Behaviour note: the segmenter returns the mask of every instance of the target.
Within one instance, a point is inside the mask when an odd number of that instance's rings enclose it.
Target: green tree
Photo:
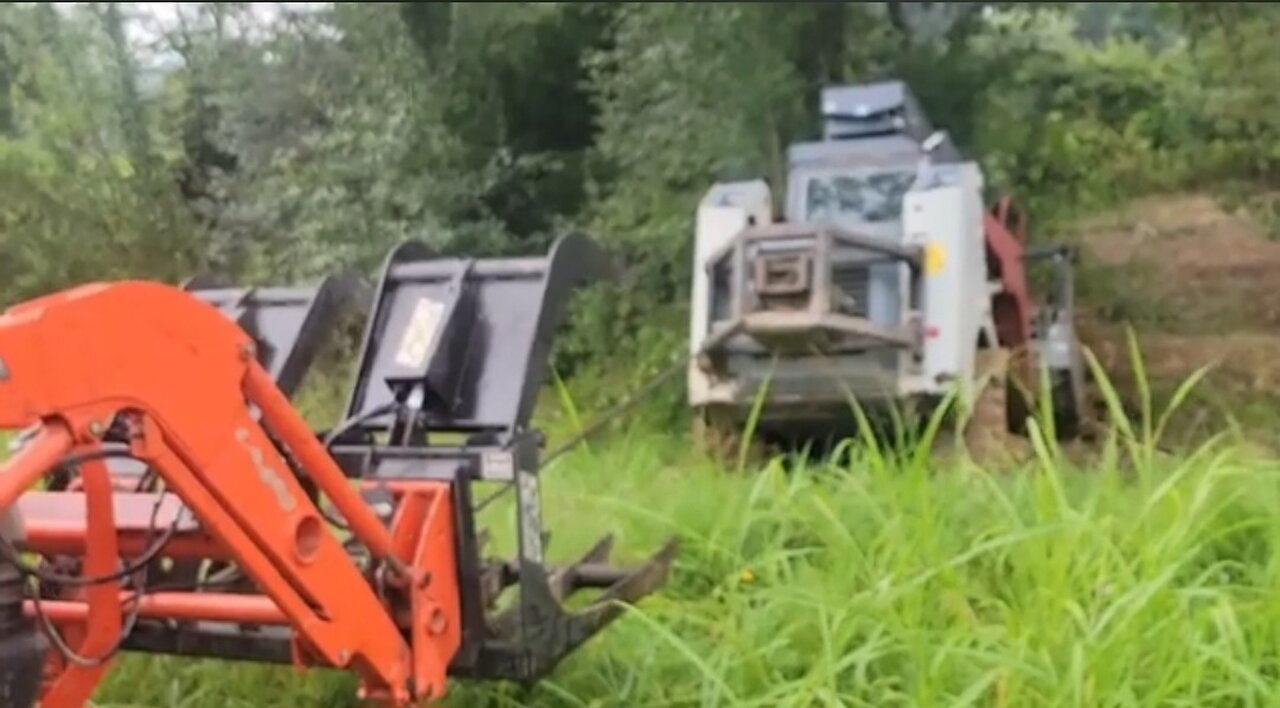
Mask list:
[[[10,113],[8,133],[0,138],[0,189],[6,197],[0,208],[0,249],[7,255],[0,265],[0,279],[7,297],[27,295],[61,284],[136,275],[175,279],[196,261],[196,233],[174,188],[169,164],[144,158],[145,145],[135,142],[147,129],[128,126],[132,119],[145,120],[148,109],[137,95],[124,89],[132,82],[131,65],[99,60],[113,55],[112,7],[59,10],[51,4],[5,7],[2,39],[11,77],[7,99]]]

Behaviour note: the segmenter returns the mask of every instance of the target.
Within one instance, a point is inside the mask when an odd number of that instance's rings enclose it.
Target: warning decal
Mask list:
[[[932,242],[925,247],[924,258],[924,272],[928,275],[933,275],[941,272],[945,264],[945,251],[943,246],[936,242]]]
[[[397,352],[395,359],[397,365],[409,368],[420,368],[424,366],[437,334],[443,310],[442,304],[426,298],[420,298],[414,309]]]

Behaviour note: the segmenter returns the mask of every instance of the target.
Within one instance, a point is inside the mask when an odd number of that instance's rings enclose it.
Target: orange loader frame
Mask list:
[[[31,593],[22,611],[49,644],[37,703],[42,708],[80,708],[88,701],[135,628],[155,620],[289,628],[288,653],[294,666],[349,669],[359,678],[361,698],[378,705],[407,706],[440,699],[465,642],[477,631],[466,610],[477,605],[464,551],[471,548],[458,477],[358,475],[356,485],[335,452],[308,426],[261,363],[260,343],[227,314],[178,288],[149,281],[88,285],[16,305],[0,317],[0,428],[24,431],[17,453],[0,469],[0,513],[17,508],[24,522],[21,540],[0,538],[0,564],[10,560],[39,585],[56,584],[57,593]],[[234,564],[250,584],[230,591],[148,584],[147,576],[159,556],[174,562]],[[609,575],[610,600],[634,600],[660,583],[674,550],[672,545],[641,575]],[[159,484],[136,486],[108,466],[119,458],[131,459],[147,468]],[[37,490],[57,469],[77,468],[76,484]],[[390,507],[378,510],[361,494],[375,488],[387,496]],[[343,541],[330,529],[337,514],[351,536]],[[518,664],[549,669],[558,656]],[[616,615],[616,610],[596,610],[599,626]],[[367,550],[367,563],[352,556],[353,545]],[[35,554],[46,562],[27,564],[18,554]],[[520,574],[538,570],[522,557]],[[326,514],[317,500],[324,497],[332,507]],[[487,656],[479,642],[470,655]],[[603,572],[582,566],[579,576]],[[71,558],[70,567],[48,561]]]
[[[100,659],[119,644],[127,611],[146,617],[291,625],[297,629],[297,663],[349,668],[359,675],[365,696],[397,706],[442,697],[448,664],[459,643],[458,588],[453,581],[450,496],[440,483],[403,484],[394,523],[389,531],[358,496],[311,431],[255,360],[253,341],[222,314],[176,289],[145,282],[86,286],[16,307],[0,319],[0,342],[8,374],[0,386],[0,428],[19,429],[39,420],[36,437],[0,470],[0,507],[8,507],[68,455],[93,457],[117,416],[127,431],[130,456],[152,467],[200,521],[201,536],[172,539],[204,557],[234,558],[263,590],[263,596],[178,592],[131,596],[118,576],[87,587],[82,598],[28,603],[32,613],[79,636],[74,659],[61,658],[44,686],[42,708],[80,708],[90,697],[110,664]],[[389,589],[407,595],[414,621],[407,641],[400,625],[358,571],[267,435],[278,439],[350,524],[353,534],[385,564]],[[85,524],[70,535],[84,539],[84,575],[102,577],[117,573],[121,548],[116,529],[136,530],[136,519],[116,519],[113,487],[101,459],[83,464]],[[68,533],[53,523],[36,523],[27,526],[30,548],[40,553],[66,550],[42,545]],[[250,404],[262,413],[255,421]]]

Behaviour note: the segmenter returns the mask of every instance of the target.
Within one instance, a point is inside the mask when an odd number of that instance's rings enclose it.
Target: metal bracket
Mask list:
[[[548,675],[565,656],[620,617],[627,606],[649,595],[665,584],[679,549],[678,541],[673,540],[643,563],[632,567],[622,567],[609,564],[614,538],[606,535],[576,561],[562,567],[547,569],[537,564],[525,563],[516,568],[508,564],[493,565],[489,570],[491,598],[512,584],[515,577],[520,579],[520,597],[512,608],[495,617],[488,625],[488,642],[475,667],[459,667],[460,674],[515,681],[528,685]],[[580,591],[603,590],[601,594],[584,609],[574,612],[565,611],[564,605]]]
[[[833,273],[838,262],[851,262],[868,265],[878,261],[905,263],[914,277],[919,277],[922,266],[922,249],[868,237],[826,224],[772,224],[744,230],[707,262],[710,270],[728,267],[730,299],[727,315],[713,323],[700,352],[716,362],[741,335],[768,351],[810,354],[815,347],[820,351],[864,351],[891,348],[919,351],[922,339],[907,326],[887,326],[843,310],[836,303],[839,293]],[[911,287],[911,298],[918,297],[918,288]],[[916,302],[908,302],[907,310],[915,310]]]

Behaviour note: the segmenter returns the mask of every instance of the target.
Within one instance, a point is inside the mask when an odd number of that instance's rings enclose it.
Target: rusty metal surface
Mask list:
[[[820,352],[860,352],[882,348],[897,348],[918,351],[922,345],[922,335],[911,328],[918,303],[908,302],[902,326],[887,325],[858,314],[860,304],[847,302],[851,295],[836,277],[836,266],[852,259],[864,266],[876,259],[855,256],[859,248],[885,260],[903,262],[915,273],[921,265],[921,249],[881,239],[863,236],[826,224],[780,223],[746,229],[707,262],[710,269],[727,269],[728,306],[711,322],[711,331],[700,352],[711,355],[713,366],[725,374],[724,356],[745,338],[769,352],[791,356]],[[759,247],[749,252],[749,243]]]
[[[704,350],[713,351],[725,347],[735,336],[748,335],[771,351],[789,351],[797,353],[809,353],[839,348],[846,351],[863,351],[876,348],[911,348],[919,345],[920,335],[907,328],[893,329],[878,325],[865,318],[829,313],[816,313],[809,311],[765,311],[747,313],[715,328],[707,340]]]

